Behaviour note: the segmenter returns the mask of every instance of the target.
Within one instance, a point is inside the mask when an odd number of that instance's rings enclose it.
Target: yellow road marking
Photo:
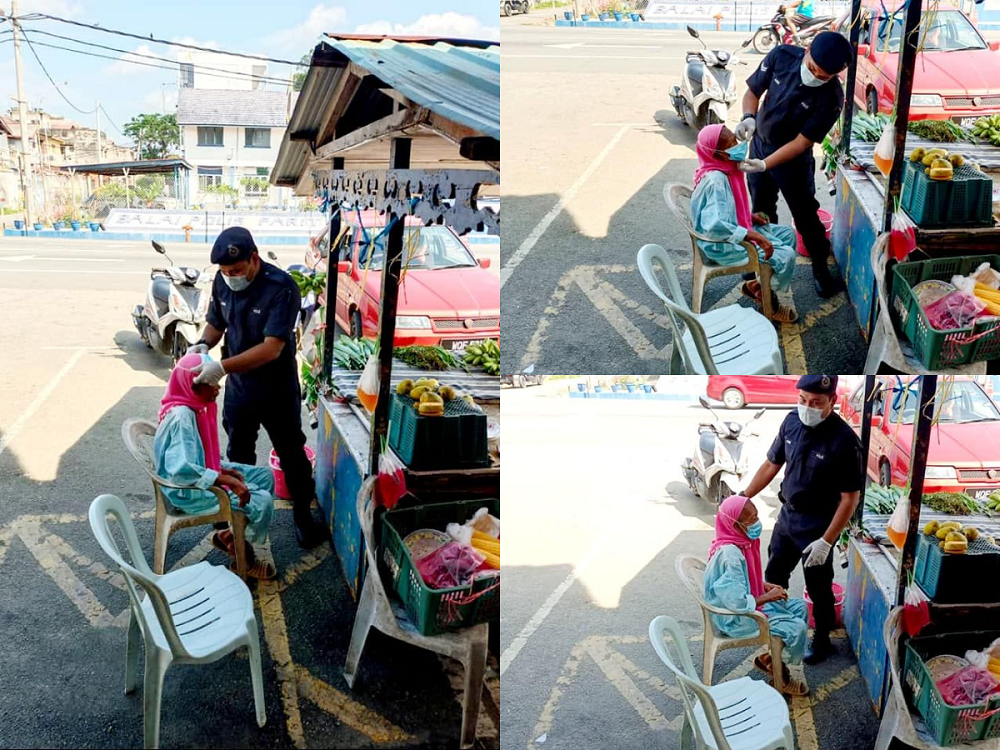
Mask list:
[[[534,739],[549,732],[553,725],[555,713],[558,708],[565,689],[570,686],[575,678],[586,650],[585,641],[573,647],[560,675],[552,689],[550,696],[543,709],[536,725],[527,742],[527,750],[537,750]]]
[[[343,724],[364,734],[376,743],[401,743],[412,739],[411,735],[365,706],[349,698],[326,683],[314,677],[304,667],[296,666],[294,670],[299,694],[335,717]]]
[[[330,545],[323,545],[305,554],[300,560],[286,569],[278,586],[278,591],[283,592],[297,580],[302,575],[312,570],[319,565],[332,554]]]
[[[780,329],[780,334],[785,357],[785,368],[786,372],[802,374],[808,372],[802,340],[802,334],[816,326],[820,321],[836,312],[844,303],[847,296],[840,294],[835,297],[820,304],[815,310],[811,311],[794,324],[781,324]]]

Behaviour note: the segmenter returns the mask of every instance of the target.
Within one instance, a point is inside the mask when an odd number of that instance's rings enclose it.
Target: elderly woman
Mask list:
[[[751,215],[750,202],[744,175],[739,169],[739,162],[746,158],[747,143],[738,143],[734,134],[723,125],[708,125],[700,131],[696,148],[699,164],[694,176],[694,191],[690,202],[695,231],[703,235],[719,239],[715,242],[697,241],[708,260],[720,265],[738,265],[747,262],[747,251],[740,243],[748,241],[758,248],[760,260],[772,267],[772,290],[783,291],[789,287],[794,272],[796,235],[792,227],[770,224],[763,214]],[[797,314],[793,309],[780,305],[773,297],[774,320],[783,323],[795,322]],[[759,280],[751,280],[742,285],[743,293],[760,303],[762,296]]]
[[[275,576],[274,565],[257,558],[251,544],[265,541],[273,510],[273,477],[267,468],[222,462],[219,444],[216,401],[220,388],[216,385],[194,384],[195,369],[210,359],[206,354],[189,354],[182,358],[173,369],[162,402],[153,447],[157,474],[175,484],[191,485],[191,489],[163,488],[166,498],[177,511],[190,514],[204,514],[218,511],[218,498],[207,488],[214,486],[227,490],[235,501],[232,508],[246,514],[248,521],[245,533],[248,576],[268,581]],[[212,544],[235,560],[235,541],[230,529],[213,534]]]
[[[807,635],[806,604],[802,599],[790,599],[783,588],[763,581],[759,538],[762,529],[757,510],[752,501],[744,496],[731,496],[721,504],[715,521],[716,533],[709,550],[709,559],[704,578],[704,597],[708,604],[737,613],[747,613],[758,609],[767,617],[771,633],[780,637],[784,644],[783,661],[793,664],[802,662]],[[723,616],[712,614],[713,623],[723,635],[734,637],[752,637],[760,631],[752,618],[734,615]],[[792,680],[784,665],[785,693],[803,696],[808,690],[803,684]],[[755,658],[755,665],[763,671],[771,673],[771,655],[765,652]]]

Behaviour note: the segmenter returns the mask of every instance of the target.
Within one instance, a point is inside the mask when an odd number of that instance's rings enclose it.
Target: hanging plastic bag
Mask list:
[[[377,355],[371,354],[369,358],[359,380],[357,388],[357,395],[359,400],[362,404],[369,412],[373,413],[378,399],[380,381],[379,376],[379,361]]]
[[[902,549],[908,531],[910,510],[909,501],[909,496],[903,496],[897,503],[887,525],[887,534],[890,540],[897,549]]]
[[[969,327],[983,312],[987,307],[982,300],[959,291],[955,291],[930,304],[924,309],[931,327],[940,331],[945,331]]]
[[[873,157],[876,166],[884,176],[888,176],[891,169],[895,153],[895,129],[892,122],[888,122],[885,126],[875,148]]]
[[[904,631],[911,637],[918,635],[924,627],[930,623],[929,599],[920,587],[911,582],[907,587],[904,596],[904,608],[902,614],[902,622]]]
[[[905,211],[898,209],[893,213],[889,244],[889,253],[897,261],[903,261],[916,247],[916,226]]]
[[[379,503],[388,510],[392,510],[398,502],[407,492],[403,465],[396,456],[383,445],[379,458],[379,471],[376,483],[376,492]]]

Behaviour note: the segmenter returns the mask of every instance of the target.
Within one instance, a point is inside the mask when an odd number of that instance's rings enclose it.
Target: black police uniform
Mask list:
[[[758,98],[767,93],[756,116],[756,130],[751,142],[750,157],[764,159],[800,135],[821,143],[837,120],[845,102],[839,78],[835,77],[821,86],[810,87],[802,83],[800,70],[806,51],[795,46],[781,45],[771,51],[747,81],[748,87]],[[754,212],[765,212],[773,223],[777,223],[777,202],[779,189],[789,206],[797,230],[801,235],[810,255],[814,269],[825,276],[830,244],[818,215],[819,204],[815,196],[815,161],[811,149],[792,160],[767,171],[748,175]]]
[[[765,580],[787,589],[791,573],[802,558],[804,547],[824,535],[835,515],[843,493],[861,491],[864,479],[861,443],[851,427],[835,412],[815,427],[805,427],[795,410],[785,418],[767,455],[769,462],[786,466],[779,494],[782,505],[769,543]],[[827,635],[836,623],[833,590],[833,553],[823,565],[802,568],[806,586],[812,602],[817,634]]]
[[[242,353],[264,342],[265,337],[277,337],[286,343],[277,359],[248,372],[228,374],[222,421],[229,439],[227,454],[230,461],[252,465],[256,463],[256,441],[261,425],[267,431],[281,464],[295,507],[308,509],[315,494],[311,465],[304,451],[306,439],[301,427],[301,395],[296,367],[294,329],[300,305],[300,291],[290,275],[272,264],[261,261],[259,271],[247,288],[237,293],[230,289],[220,273],[215,278],[207,318],[208,324],[225,333],[227,354],[231,357]]]

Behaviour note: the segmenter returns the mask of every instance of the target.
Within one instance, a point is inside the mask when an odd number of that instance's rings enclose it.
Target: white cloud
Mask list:
[[[356,26],[355,34],[434,36],[471,39],[499,40],[499,28],[484,25],[475,17],[454,12],[447,13],[423,15],[411,24],[401,24],[383,20]]]
[[[147,44],[141,44],[133,49],[130,53],[121,55],[117,61],[104,68],[104,73],[108,75],[129,75],[153,72],[149,65],[167,65],[160,62],[143,57],[136,57],[133,53],[152,56],[165,57],[162,53],[153,52]],[[138,65],[133,63],[137,62],[144,64]]]
[[[18,10],[20,15],[25,15],[29,13],[44,13],[62,17],[77,17],[82,13],[83,9],[81,3],[70,0],[21,0]]]
[[[343,27],[347,19],[347,10],[340,6],[328,6],[322,3],[313,7],[306,20],[291,28],[280,30],[268,36],[265,40],[266,44],[285,50],[295,50],[304,53],[309,51],[323,33],[337,30]]]

